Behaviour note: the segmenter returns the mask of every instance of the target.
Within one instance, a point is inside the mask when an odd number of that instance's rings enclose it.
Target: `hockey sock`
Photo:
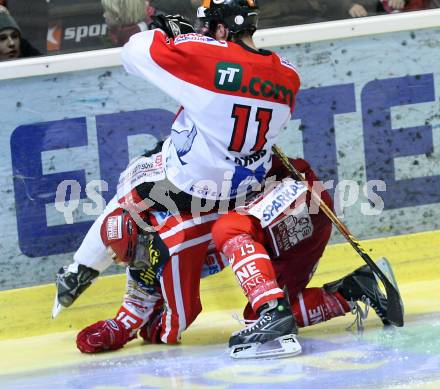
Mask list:
[[[142,317],[134,312],[123,305],[124,306],[121,306],[116,316],[116,320],[122,323],[127,330],[134,330],[140,328],[144,321]],[[132,304],[132,305],[134,309],[134,304]]]
[[[347,301],[337,292],[333,293],[329,293],[322,288],[305,288],[292,302],[292,308],[296,320],[299,327],[305,327],[329,320],[335,317],[343,316],[350,311],[350,307]]]
[[[271,300],[284,297],[283,291],[279,288],[273,267],[270,261],[270,257],[262,244],[253,240],[251,236],[247,234],[242,234],[226,241],[223,246],[222,251],[228,257],[233,271],[241,287],[253,308],[254,312],[257,312],[258,308],[267,302]]]

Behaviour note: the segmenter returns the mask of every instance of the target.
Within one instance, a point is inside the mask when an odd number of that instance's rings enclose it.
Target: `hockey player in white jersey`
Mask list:
[[[144,78],[175,99],[182,106],[172,127],[170,140],[164,144],[163,153],[167,160],[166,167],[167,179],[183,192],[196,197],[217,200],[224,198],[234,198],[249,191],[250,185],[260,183],[271,166],[271,148],[278,136],[289,120],[299,86],[299,76],[291,64],[274,53],[266,50],[257,50],[252,40],[252,34],[256,29],[258,9],[254,1],[238,0],[204,1],[206,7],[200,7],[198,17],[205,22],[217,39],[196,34],[186,34],[170,39],[159,30],[148,31],[134,35],[123,48],[122,61],[128,73]]]
[[[300,82],[298,74],[290,63],[273,52],[256,49],[252,39],[258,20],[258,8],[256,0],[232,0],[216,1],[206,0],[199,9],[198,15],[202,23],[212,36],[188,33],[192,28],[180,17],[158,17],[155,24],[161,28],[135,34],[123,48],[122,59],[125,68],[129,73],[144,78],[172,97],[182,106],[173,124],[170,137],[165,142],[161,153],[164,163],[155,180],[146,180],[136,184],[137,199],[147,200],[149,209],[162,210],[176,209],[190,211],[204,204],[204,210],[217,206],[219,200],[229,200],[244,196],[263,180],[271,165],[271,149],[280,131],[290,119]],[[60,270],[57,279],[57,294],[54,312],[55,316],[61,306],[68,307],[92,281],[112,263],[100,238],[99,229],[103,219],[119,205],[115,198],[93,225],[75,256],[73,264]],[[206,208],[205,200],[213,201]]]

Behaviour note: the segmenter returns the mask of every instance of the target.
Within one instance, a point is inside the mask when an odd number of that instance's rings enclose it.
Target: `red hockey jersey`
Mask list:
[[[241,44],[216,40],[199,34],[184,34],[170,40],[160,29],[135,34],[124,47],[122,53],[123,64],[128,72],[146,79],[178,102],[183,108],[177,115],[171,131],[171,140],[165,143],[166,170],[168,179],[180,189],[197,197],[213,199],[233,197],[247,192],[252,184],[261,181],[271,166],[271,149],[280,131],[288,123],[300,83],[299,76],[290,62],[267,50],[253,50]]]

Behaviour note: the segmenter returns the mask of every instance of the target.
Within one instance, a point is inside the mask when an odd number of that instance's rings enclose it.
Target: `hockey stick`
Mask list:
[[[274,154],[278,156],[283,164],[293,177],[307,185],[308,190],[311,194],[314,200],[318,203],[320,208],[324,213],[338,229],[340,232],[377,276],[382,282],[385,288],[388,302],[387,317],[388,321],[392,324],[399,327],[403,326],[403,304],[398,290],[371,258],[362,247],[357,239],[353,236],[345,225],[335,214],[312,188],[309,184],[308,181],[303,178],[301,174],[290,162],[288,158],[278,146],[274,145],[272,148]]]

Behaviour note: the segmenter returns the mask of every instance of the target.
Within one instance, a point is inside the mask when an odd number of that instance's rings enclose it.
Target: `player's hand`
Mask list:
[[[189,21],[180,15],[158,15],[152,17],[153,21],[150,25],[150,29],[159,28],[165,32],[169,38],[173,38],[181,34],[186,34],[195,32],[194,28]]]
[[[395,10],[401,10],[404,8],[405,4],[405,0],[388,0],[388,6]]]
[[[160,337],[162,326],[161,327],[162,310],[160,309],[152,314],[151,319],[140,329],[139,333],[146,343],[147,342],[154,344],[158,344],[162,343]]]
[[[367,11],[366,10],[362,5],[358,4],[354,4],[349,10],[349,15],[354,18],[360,17],[364,17],[368,15]]]
[[[123,347],[127,342],[135,338],[136,336],[131,336],[131,330],[126,328],[119,320],[106,320],[104,321],[99,321],[85,328],[77,334],[76,344],[79,350],[84,353],[96,353],[109,350],[116,350]]]

